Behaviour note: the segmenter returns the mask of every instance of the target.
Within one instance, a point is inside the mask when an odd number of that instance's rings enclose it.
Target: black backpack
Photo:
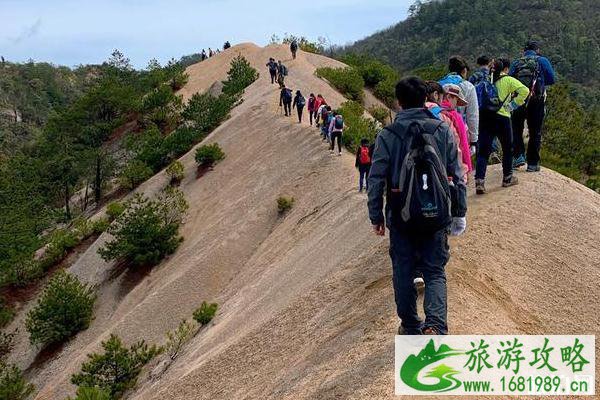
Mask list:
[[[283,89],[283,101],[286,103],[288,103],[292,101],[292,92],[291,90],[286,88],[287,89]]]
[[[541,69],[538,56],[526,56],[517,60],[514,66],[514,71],[512,75],[527,87],[530,91],[530,97],[541,97],[543,94],[543,89],[539,79],[541,73]]]
[[[448,227],[452,220],[451,203],[451,196],[446,169],[442,161],[435,134],[444,123],[431,121],[412,122],[403,136],[389,127],[385,129],[391,132],[402,140],[406,149],[404,159],[399,162],[399,179],[398,188],[391,188],[390,205],[392,212],[392,224],[401,229],[419,233],[430,234]]]

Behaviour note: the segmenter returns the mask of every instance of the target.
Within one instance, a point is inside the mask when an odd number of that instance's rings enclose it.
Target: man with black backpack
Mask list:
[[[303,110],[306,104],[306,100],[304,96],[302,95],[300,90],[297,90],[294,98],[292,107],[297,109],[298,119],[299,123],[303,122],[302,121]]]
[[[268,67],[271,79],[271,83],[274,84],[277,76],[278,66],[278,65],[273,58],[269,58],[269,62],[265,65]]]
[[[279,60],[277,66],[277,81],[280,86],[282,90],[285,86],[285,78],[288,74],[288,70],[286,66]]]
[[[540,168],[540,153],[543,123],[545,118],[546,108],[546,87],[553,85],[556,79],[552,65],[548,59],[540,55],[540,48],[538,42],[530,41],[525,45],[523,57],[512,62],[509,74],[523,83],[530,91],[530,96],[524,105],[514,111],[512,115],[512,125],[514,146],[513,150],[514,158],[513,166],[517,168],[527,164],[527,172],[538,172]],[[529,140],[526,155],[523,133],[526,120],[529,132]]]
[[[279,103],[279,107],[283,107],[284,108],[285,116],[291,116],[292,98],[293,100],[292,91],[292,90],[283,86],[281,90]]]
[[[296,59],[296,56],[298,48],[298,44],[296,39],[293,39],[290,45],[290,50],[292,54],[293,59]]]
[[[463,179],[464,173],[458,159],[457,145],[447,124],[435,118],[425,107],[427,88],[425,82],[415,76],[401,80],[395,88],[396,97],[402,109],[396,116],[394,123],[381,131],[377,136],[368,179],[368,199],[369,217],[376,235],[385,236],[386,225],[390,232],[390,254],[393,266],[393,282],[398,316],[402,321],[398,333],[411,335],[428,334],[447,334],[447,295],[445,267],[449,259],[447,234],[460,235],[466,230],[466,187]],[[425,283],[424,309],[426,317],[424,323],[419,319],[416,305],[417,291],[413,281],[416,267],[422,272]],[[385,218],[383,212],[384,190],[386,194]]]

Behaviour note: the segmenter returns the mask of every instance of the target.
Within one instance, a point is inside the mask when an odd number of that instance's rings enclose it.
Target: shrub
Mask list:
[[[205,325],[209,323],[214,317],[218,308],[218,303],[210,303],[210,304],[205,301],[203,301],[200,307],[194,311],[193,316],[194,320],[198,322],[201,325]]]
[[[129,189],[133,189],[153,175],[153,170],[147,165],[143,162],[137,159],[132,159],[126,166],[122,172],[120,178],[120,182],[122,186]]]
[[[165,138],[163,145],[165,149],[165,153],[168,154],[169,159],[174,159],[188,152],[193,146],[196,143],[205,137],[205,133],[196,128],[188,127],[183,126],[179,128]]]
[[[57,229],[51,233],[44,256],[45,263],[54,263],[65,257],[68,251],[74,248],[79,244],[80,240],[78,237],[77,233],[68,229]]]
[[[176,329],[167,333],[167,342],[165,346],[165,349],[171,360],[173,360],[179,355],[180,351],[184,344],[188,342],[192,338],[195,328],[195,326],[190,322],[183,320]]]
[[[239,55],[231,61],[230,68],[228,72],[228,79],[223,82],[223,93],[227,95],[234,96],[242,93],[244,89],[258,79],[259,75],[258,73],[243,56]]]
[[[96,296],[92,287],[82,283],[73,275],[60,271],[51,279],[40,298],[37,304],[27,315],[25,326],[30,335],[30,343],[46,345],[59,342],[71,337],[78,332],[88,327],[92,319],[93,308]]]
[[[0,299],[0,328],[2,328],[12,321],[14,317],[15,313],[13,309],[7,305],[5,304],[4,300]]]
[[[15,288],[21,288],[28,285],[42,276],[44,272],[44,269],[42,263],[32,258],[24,258],[19,260],[15,260],[10,264],[5,265],[0,276],[0,286],[9,286]],[[2,319],[0,316],[0,322]]]
[[[124,347],[120,338],[115,335],[111,335],[107,341],[101,343],[104,353],[100,354],[96,353],[88,355],[88,361],[83,364],[80,372],[72,376],[71,382],[80,387],[95,387],[107,391],[112,399],[117,399],[121,397],[125,391],[131,388],[135,385],[137,378],[143,367],[163,350],[154,346],[149,347],[143,340],[134,344],[129,348]]]
[[[362,138],[366,138],[370,141],[373,141],[378,130],[377,124],[375,120],[368,118],[364,116],[364,110],[362,106],[355,102],[349,101],[342,104],[342,105],[337,111],[342,114],[345,121],[345,128],[343,138],[344,145],[352,152],[356,152]]]
[[[0,362],[4,360],[7,355],[11,352],[14,346],[14,339],[16,335],[17,331],[10,333],[0,332]]]
[[[398,79],[386,79],[376,84],[374,91],[374,95],[383,102],[390,108],[394,108],[396,101],[395,91],[395,87]]]
[[[373,118],[382,124],[386,124],[389,119],[390,115],[390,113],[388,109],[384,107],[376,106],[374,106],[369,109],[369,112]]]
[[[170,177],[170,182],[175,184],[181,182],[182,179],[183,181],[184,175],[184,167],[182,163],[180,161],[176,160],[177,161],[174,161],[168,166],[166,170],[166,174]]]
[[[326,79],[339,91],[346,97],[352,100],[358,101],[362,101],[364,95],[363,91],[365,83],[359,72],[354,67],[340,68],[332,68],[326,67],[324,68],[318,68],[316,72],[318,76]]]
[[[195,155],[195,159],[199,166],[212,166],[216,163],[224,158],[225,154],[217,143],[212,143],[214,144],[200,146],[196,151]]]
[[[78,388],[76,396],[73,400],[111,400],[109,392],[101,389],[97,387],[87,387],[83,386]],[[69,397],[67,400],[71,400]]]
[[[94,235],[98,235],[102,233],[107,230],[110,224],[110,221],[106,218],[99,218],[95,220],[90,222],[90,229],[92,234]]]
[[[290,197],[280,196],[277,200],[277,202],[278,210],[280,214],[284,213],[292,208],[295,201],[294,197]]]
[[[116,201],[109,203],[107,206],[106,212],[108,216],[111,221],[116,219],[125,211],[126,207],[123,203]]]
[[[1,361],[0,362],[0,399],[13,400],[26,400],[34,391],[34,386],[26,381],[21,370],[15,365],[9,365]]]
[[[195,93],[187,104],[182,113],[184,119],[193,123],[195,129],[203,134],[203,137],[218,126],[222,122],[227,119],[231,110],[236,102],[236,97],[224,93],[215,98],[209,93]],[[196,141],[202,138],[196,137]]]
[[[177,234],[188,204],[180,191],[171,188],[166,190],[155,200],[151,200],[137,193],[128,204],[124,213],[109,227],[108,231],[114,238],[97,251],[104,260],[122,260],[134,266],[147,265],[151,266],[157,264],[166,256],[173,253],[177,248],[183,239]]]
[[[127,136],[125,140],[125,147],[131,155],[131,158],[136,160],[144,164],[155,172],[163,168],[167,161],[168,157],[168,152],[164,145],[165,138],[159,129],[155,127],[152,127],[140,133],[134,133]]]

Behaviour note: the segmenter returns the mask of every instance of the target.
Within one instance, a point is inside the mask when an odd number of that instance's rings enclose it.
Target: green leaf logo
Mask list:
[[[453,390],[461,386],[461,381],[454,377],[461,372],[444,364],[440,364],[426,373],[425,377],[430,378],[437,378],[438,382],[433,384],[425,384],[420,382],[418,378],[420,372],[429,366],[437,362],[452,356],[462,355],[465,352],[455,350],[444,344],[440,345],[439,349],[435,350],[435,345],[432,338],[418,355],[410,355],[403,364],[400,371],[400,377],[403,382],[410,387],[416,390],[430,392],[445,392]]]

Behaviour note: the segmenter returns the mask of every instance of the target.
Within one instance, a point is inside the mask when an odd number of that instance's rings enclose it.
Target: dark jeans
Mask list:
[[[283,102],[283,104],[285,116],[291,116],[291,106],[292,106],[291,102]]]
[[[501,144],[503,155],[502,165],[503,169],[503,175],[505,178],[512,175],[512,162],[513,158],[512,149],[512,134],[511,119],[497,114],[485,113],[481,113],[480,118],[478,148],[475,179],[485,179],[486,172],[489,158],[492,151],[492,144],[495,137],[498,138]]]
[[[303,107],[296,106],[297,110],[299,123],[303,122],[302,121]]]
[[[331,145],[330,150],[334,150],[336,138],[337,138],[338,151],[341,152],[341,148],[342,132],[338,132],[340,131],[336,132],[332,132],[331,135]]]
[[[539,99],[531,98],[527,105],[519,108],[514,111],[512,117],[512,125],[514,137],[514,152],[515,156],[525,155],[525,147],[523,135],[525,120],[527,122],[529,133],[529,142],[527,148],[527,165],[538,165],[540,162],[540,152],[542,136],[542,131],[545,115],[545,103],[543,99]]]
[[[447,334],[447,292],[445,267],[449,259],[449,250],[446,230],[441,230],[433,234],[424,236],[403,232],[391,226],[390,231],[390,253],[393,269],[393,283],[398,316],[402,321],[402,326],[407,334],[420,334],[421,328],[434,328],[439,334]],[[417,312],[417,291],[414,283],[415,271],[417,267],[422,274],[425,284],[424,304],[425,318],[424,324],[420,319]]]
[[[271,83],[272,84],[274,84],[276,79],[277,73],[277,71],[270,71]]]
[[[364,185],[366,186],[365,187],[368,191],[368,182],[367,178],[370,170],[370,164],[366,165],[359,165],[358,169],[359,171],[359,190],[363,191],[362,190]]]
[[[314,119],[315,115],[314,111],[308,110],[309,118],[309,122],[312,127],[313,121],[313,117]]]

